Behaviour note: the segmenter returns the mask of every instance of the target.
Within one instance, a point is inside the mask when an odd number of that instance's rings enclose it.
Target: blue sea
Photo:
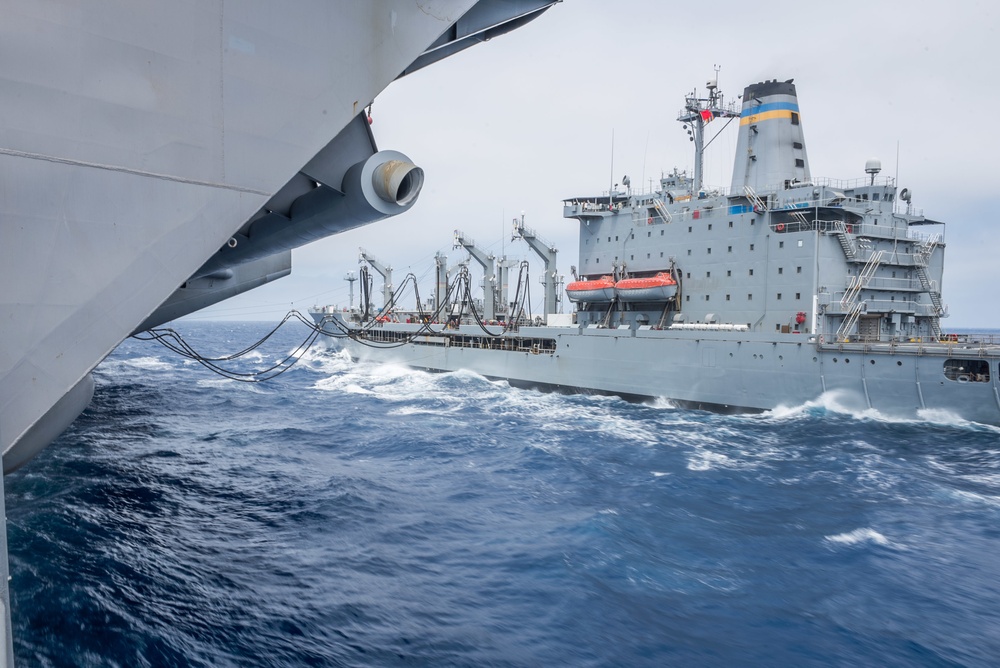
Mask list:
[[[266,383],[248,384],[222,378],[150,341],[127,340],[98,369],[95,402],[57,442],[6,480],[15,653],[19,666],[990,666],[1000,665],[1000,429],[956,421],[904,422],[848,413],[826,400],[754,416],[725,416],[615,398],[550,394],[518,389],[468,373],[429,374],[400,367],[353,362],[341,354],[313,348],[290,371]],[[240,350],[268,331],[272,324],[190,322],[175,326],[203,355]],[[248,357],[260,369],[287,355],[309,332],[289,326]]]

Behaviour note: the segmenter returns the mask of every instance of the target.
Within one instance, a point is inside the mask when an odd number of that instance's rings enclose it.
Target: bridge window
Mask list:
[[[974,359],[948,359],[944,362],[943,369],[944,374],[947,379],[961,383],[972,382],[990,382],[990,376],[989,365],[986,360]]]

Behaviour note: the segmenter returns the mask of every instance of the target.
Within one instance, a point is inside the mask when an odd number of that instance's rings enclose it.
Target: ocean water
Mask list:
[[[357,363],[314,348],[292,370],[262,385],[225,380],[151,342],[128,340],[98,368],[96,401],[60,440],[6,480],[15,653],[20,666],[990,666],[1000,664],[1000,430],[970,423],[893,421],[842,412],[831,398],[756,416],[724,416],[606,397],[557,395],[514,389],[469,373],[430,374],[392,366]],[[239,350],[269,329],[261,323],[190,323],[177,327],[205,355]],[[292,326],[250,357],[258,367],[285,356],[307,332]]]

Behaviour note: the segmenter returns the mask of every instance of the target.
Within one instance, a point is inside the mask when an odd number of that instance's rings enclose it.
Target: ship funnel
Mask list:
[[[791,80],[782,82],[771,80],[747,86],[744,91],[731,192],[740,194],[748,186],[759,193],[785,188],[794,183],[811,180],[795,86]]]
[[[400,160],[389,160],[378,165],[372,173],[372,184],[377,195],[383,200],[389,203],[404,206],[408,204],[417,197],[422,187],[424,179],[424,171],[412,163]]]

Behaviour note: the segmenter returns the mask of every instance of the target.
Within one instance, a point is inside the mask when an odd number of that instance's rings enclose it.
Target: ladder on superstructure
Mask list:
[[[766,202],[756,194],[755,190],[749,185],[744,185],[744,194],[751,203],[756,213],[762,213],[766,212],[768,208]]]
[[[932,336],[936,339],[941,337],[940,317],[945,313],[939,290],[935,289],[937,287],[931,280],[926,270],[933,252],[940,241],[940,235],[936,234],[929,237],[920,244],[914,256],[917,275],[923,289],[927,292],[934,307],[935,313],[930,322]]]
[[[867,286],[877,269],[885,252],[880,250],[873,253],[859,274],[853,277],[841,301],[841,308],[848,312],[837,333],[836,339],[840,342],[845,341],[865,310],[865,302],[859,298],[862,289]]]
[[[659,199],[654,198],[653,201],[654,207],[657,212],[663,219],[665,223],[669,223],[672,221],[672,217],[663,204]]]
[[[843,248],[846,257],[850,260],[854,260],[858,254],[857,247],[851,235],[847,230],[847,224],[842,221],[838,221],[834,229],[834,233]]]

